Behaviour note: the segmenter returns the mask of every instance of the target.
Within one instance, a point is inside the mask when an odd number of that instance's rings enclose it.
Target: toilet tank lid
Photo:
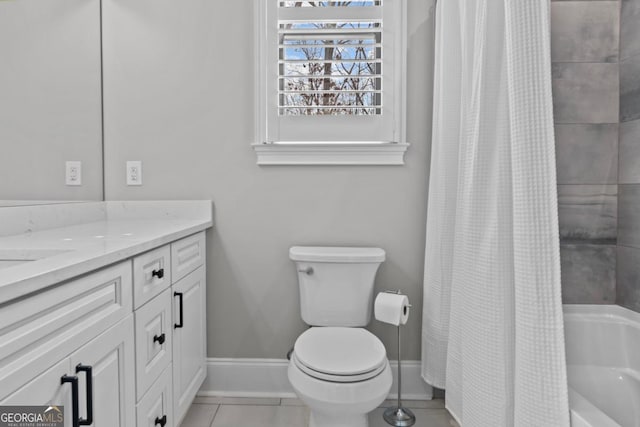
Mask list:
[[[289,249],[290,259],[294,261],[320,262],[351,263],[358,263],[381,262],[385,261],[385,252],[382,248],[362,247],[318,247],[294,246]]]

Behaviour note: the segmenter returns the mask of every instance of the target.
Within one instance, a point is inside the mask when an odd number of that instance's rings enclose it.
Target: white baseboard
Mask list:
[[[198,394],[202,396],[251,397],[270,397],[283,398],[296,397],[287,377],[288,359],[248,359],[226,358],[208,358],[207,363],[207,376]],[[420,371],[421,361],[402,361],[402,367],[403,399],[418,400],[431,400],[433,395],[433,389],[423,381]],[[390,361],[394,379],[389,398],[397,398],[397,361]]]

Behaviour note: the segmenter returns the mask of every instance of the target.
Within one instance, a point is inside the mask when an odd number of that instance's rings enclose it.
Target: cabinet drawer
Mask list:
[[[136,364],[136,392],[137,400],[140,400],[155,380],[171,361],[172,353],[172,315],[171,308],[172,300],[169,288],[139,309],[135,313]]]
[[[160,421],[163,417],[167,417],[165,427],[173,427],[172,390],[171,376],[172,366],[173,365],[169,364],[150,388],[144,397],[138,404],[136,409],[137,427],[157,427],[156,420]]]
[[[130,260],[74,280],[58,285],[47,290],[5,306],[0,311],[0,392],[0,400],[13,391],[69,354],[74,350],[125,318],[132,310],[132,277]]]
[[[170,286],[171,274],[170,249],[169,244],[157,249],[150,251],[135,257],[133,261],[134,291],[134,307],[138,308]]]
[[[195,270],[205,262],[205,232],[200,233],[187,237],[171,244],[172,283],[176,282],[191,272]]]

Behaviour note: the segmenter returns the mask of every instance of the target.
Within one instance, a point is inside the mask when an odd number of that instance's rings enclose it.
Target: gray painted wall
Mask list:
[[[620,153],[619,176],[620,189],[619,193],[618,252],[618,282],[617,303],[640,312],[640,0],[622,0],[620,49],[621,53],[620,74]]]
[[[20,1],[0,2],[0,142],[2,149],[0,156],[0,200],[102,200],[102,144],[100,66],[100,0],[48,0],[44,1]],[[65,161],[82,160],[83,173],[81,186],[65,186]]]
[[[287,250],[292,245],[372,245],[384,248],[388,255],[378,274],[376,290],[401,289],[410,296],[414,311],[406,328],[403,357],[419,360],[423,263],[431,127],[433,19],[432,1],[410,1],[408,29],[409,54],[408,75],[408,139],[412,144],[403,167],[259,167],[250,144],[254,142],[253,1],[159,0],[103,0],[105,81],[105,185],[107,199],[172,199],[211,198],[215,206],[215,228],[208,233],[208,351],[209,357],[283,358],[305,326],[300,318],[297,278]],[[143,160],[143,187],[129,187],[125,185],[125,160]],[[371,329],[382,338],[394,359],[395,328],[372,321]]]
[[[616,258],[618,181],[619,51],[619,1],[587,1],[556,1],[551,3],[551,33],[554,110],[556,126],[556,147],[562,270],[563,302],[568,303],[614,303],[616,299]]]
[[[134,0],[122,5],[113,0],[104,0],[105,104],[105,186],[107,199],[163,199],[212,198],[215,206],[215,227],[209,234],[208,295],[209,357],[283,357],[305,326],[299,316],[297,280],[286,252],[294,244],[379,245],[389,254],[378,275],[376,289],[400,288],[410,296],[415,309],[406,330],[405,357],[418,360],[420,349],[420,322],[431,107],[433,2],[409,2],[409,94],[408,138],[412,144],[403,167],[257,167],[250,145],[254,140],[253,34],[253,7],[251,1],[217,3],[198,0],[181,1],[179,8],[167,0]],[[552,50],[564,301],[568,303],[613,303],[616,299],[616,245],[617,241],[619,116],[624,107],[619,107],[619,1],[557,1],[552,3]],[[143,187],[126,187],[124,171],[125,160],[143,160]],[[370,328],[383,339],[393,357],[394,329],[374,322]],[[620,176],[635,176],[621,161]],[[622,135],[634,132],[623,125]]]

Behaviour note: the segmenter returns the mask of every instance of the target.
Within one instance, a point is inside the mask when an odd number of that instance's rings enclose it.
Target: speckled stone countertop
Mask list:
[[[0,306],[10,301],[72,278],[131,257],[157,247],[206,229],[212,226],[212,202],[207,200],[192,201],[116,201],[12,207],[0,208]]]

